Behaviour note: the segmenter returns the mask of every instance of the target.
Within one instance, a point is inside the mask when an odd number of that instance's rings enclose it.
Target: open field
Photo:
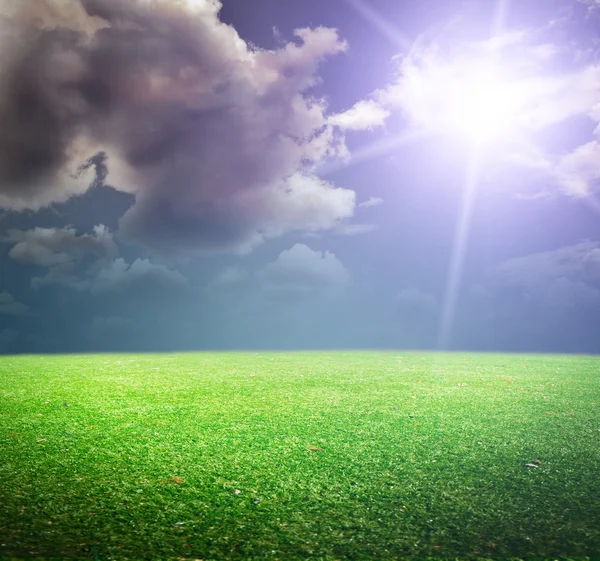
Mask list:
[[[8,356],[0,359],[0,557],[53,557],[113,559],[387,559],[412,557],[577,558],[600,555],[600,359],[590,357],[342,352],[334,353],[250,353],[162,355]]]

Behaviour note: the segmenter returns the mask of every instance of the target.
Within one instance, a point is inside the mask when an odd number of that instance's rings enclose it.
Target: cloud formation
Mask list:
[[[565,191],[577,196],[585,196],[591,191],[596,189],[600,183],[600,140],[596,140],[580,146],[570,153],[562,157],[557,164],[555,169],[557,176]],[[600,115],[599,117],[599,134],[600,132]]]
[[[304,292],[318,290],[342,290],[348,288],[352,283],[352,276],[339,259],[333,253],[316,251],[303,244],[296,244],[291,248],[282,252],[276,260],[266,266],[257,273],[258,278],[269,288],[273,290],[294,291]]]
[[[49,285],[56,285],[68,287],[78,291],[99,294],[122,292],[141,283],[149,283],[160,286],[184,286],[188,283],[180,273],[172,270],[163,265],[154,264],[150,260],[139,258],[129,265],[123,258],[117,256],[118,250],[111,232],[103,224],[94,228],[93,234],[78,235],[74,228],[37,228],[25,231],[11,230],[3,241],[13,245],[8,254],[10,258],[20,262],[47,269],[46,275],[32,278],[31,287],[36,290]]]
[[[211,284],[213,286],[229,286],[237,284],[242,281],[248,278],[248,272],[244,269],[238,266],[234,265],[226,268],[218,273],[213,280]]]
[[[392,80],[347,111],[330,117],[329,122],[346,129],[364,130],[382,124],[392,114],[401,116],[407,129],[417,134],[432,135],[468,143],[475,137],[494,139],[494,150],[486,152],[486,164],[504,168],[508,162],[512,167],[525,168],[545,179],[566,194],[578,197],[587,196],[600,185],[600,67],[595,56],[590,56],[581,48],[554,44],[543,30],[530,29],[507,32],[485,41],[459,42],[447,46],[443,34],[435,41],[420,39],[405,52],[396,56],[397,74]],[[550,128],[558,125],[567,127],[563,133],[567,145],[561,153],[543,154],[536,142],[547,134],[557,134]],[[591,131],[596,126],[594,134],[584,140],[567,129],[572,118],[587,120]],[[507,84],[506,91],[495,91]]]
[[[122,258],[117,258],[98,271],[84,286],[93,294],[102,294],[114,292],[120,293],[133,288],[138,288],[143,284],[150,284],[156,287],[173,288],[187,286],[187,281],[182,274],[163,265],[156,264],[147,259],[137,259],[129,264]]]
[[[364,201],[357,205],[360,208],[368,208],[381,205],[384,202],[382,198],[376,197],[370,197],[368,200]]]
[[[347,111],[330,116],[327,122],[344,130],[371,130],[378,127],[382,127],[391,113],[374,100],[361,100]]]
[[[351,236],[360,235],[372,232],[378,229],[378,225],[374,224],[348,223],[343,223],[335,228],[334,233],[341,236]]]
[[[492,94],[486,90],[487,82],[476,78],[487,78],[491,70],[504,80],[512,82],[505,95],[513,96],[519,111],[515,124],[524,131],[536,131],[578,115],[586,115],[594,119],[594,109],[599,102],[600,66],[590,61],[586,64],[572,65],[569,70],[556,71],[555,59],[562,51],[551,43],[539,42],[535,32],[516,31],[506,33],[486,41],[463,44],[460,48],[444,49],[437,42],[416,45],[406,54],[398,57],[398,77],[373,95],[383,107],[402,111],[411,126],[443,133],[452,132],[454,116],[449,111],[457,108],[452,104],[461,97],[474,98],[474,93],[468,88],[478,88],[481,94]],[[491,103],[487,111],[493,112],[498,109]],[[464,107],[465,115],[475,108]]]
[[[354,193],[318,179],[312,171],[322,160],[347,153],[339,129],[327,123],[324,102],[308,92],[318,81],[316,71],[323,58],[344,51],[347,46],[332,28],[297,29],[296,39],[277,50],[263,50],[247,45],[232,27],[219,22],[220,1],[214,0],[179,1],[113,0],[27,0],[7,4],[1,10],[0,101],[0,206],[16,209],[35,209],[85,191],[91,182],[102,182],[135,195],[135,204],[122,219],[121,235],[158,250],[170,251],[174,248],[248,249],[266,239],[294,229],[327,230],[354,213]]]
[[[553,251],[543,252],[509,260],[491,269],[488,273],[485,284],[494,296],[509,296],[516,302],[523,306],[536,306],[554,313],[564,313],[570,310],[600,310],[600,245],[596,242],[583,242]]]
[[[600,9],[600,0],[578,0],[581,4],[587,5],[589,10],[592,11],[599,9]]]
[[[458,332],[457,340],[461,345],[487,349],[500,348],[522,351],[580,352],[597,352],[598,315],[600,311],[600,242],[586,241],[551,251],[545,251],[507,260],[489,269],[476,285],[471,286],[461,294],[456,321]]]
[[[99,225],[94,228],[94,234],[77,235],[76,230],[69,227],[60,229],[56,228],[36,228],[24,231],[20,230],[10,230],[3,241],[7,243],[14,244],[9,251],[9,257],[22,263],[45,267],[53,267],[58,266],[66,269],[75,263],[90,258],[94,260],[109,259],[115,256],[118,251],[113,236],[104,225]]]
[[[0,292],[0,315],[21,316],[26,314],[29,309],[26,305],[19,302],[7,291],[2,291],[4,292]]]
[[[545,284],[552,279],[563,278],[574,280],[600,281],[600,269],[596,268],[600,251],[598,242],[586,241],[573,245],[564,247],[553,251],[541,252],[508,260],[492,268],[487,274],[487,282],[496,286],[518,286],[526,288],[534,288]]]

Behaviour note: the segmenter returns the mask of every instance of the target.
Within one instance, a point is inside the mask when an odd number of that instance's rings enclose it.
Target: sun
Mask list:
[[[491,66],[467,68],[460,75],[446,83],[445,102],[441,117],[444,128],[461,137],[467,142],[486,145],[509,142],[517,137],[522,130],[523,120],[528,102],[528,96],[519,82],[511,80],[502,74],[501,69]]]
[[[464,144],[486,146],[511,143],[520,138],[526,131],[527,116],[535,99],[530,77],[522,75],[508,64],[504,65],[494,57],[479,57],[467,56],[445,59],[436,54],[406,59],[402,66],[402,77],[390,93],[392,98],[404,109],[405,113],[416,129],[441,135]]]

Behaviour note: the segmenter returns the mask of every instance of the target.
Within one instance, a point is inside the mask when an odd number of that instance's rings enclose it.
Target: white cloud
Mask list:
[[[529,51],[534,57],[544,62],[549,61],[554,58],[561,53],[561,49],[553,43],[541,43],[543,44],[536,45],[530,48]]]
[[[27,313],[29,309],[26,305],[19,302],[7,291],[2,291],[4,292],[0,292],[0,315],[6,315],[19,316],[23,315]]]
[[[363,100],[358,102],[350,109],[342,113],[334,114],[328,118],[328,123],[338,127],[343,130],[371,130],[378,127],[382,127],[391,113],[374,100]]]
[[[285,230],[297,230],[316,231],[334,228],[340,221],[353,215],[355,203],[355,192],[339,188],[315,176],[296,173],[289,177],[280,188],[274,188],[266,192],[264,196],[259,199],[259,204],[263,205],[267,216],[265,223],[269,226],[265,229],[269,236],[281,235]]]
[[[600,8],[600,0],[578,0],[581,4],[587,5],[590,12]]]
[[[379,228],[374,224],[355,224],[341,223],[334,231],[335,234],[343,236],[352,236],[359,235],[372,232]]]
[[[296,244],[290,249],[282,252],[275,261],[269,264],[258,273],[258,279],[272,289],[277,290],[308,291],[333,289],[337,290],[348,288],[352,283],[352,278],[349,272],[333,253],[327,252],[314,251],[304,244]]]
[[[569,154],[561,158],[555,169],[556,175],[564,191],[569,194],[582,197],[587,195],[600,185],[600,141],[592,141],[577,148]]]
[[[499,52],[509,47],[522,45],[532,30],[520,29],[518,30],[508,31],[485,40],[481,41],[475,42],[473,46],[475,50],[483,50],[492,53]]]
[[[367,200],[362,202],[357,205],[358,208],[367,208],[381,205],[384,202],[382,198],[376,197],[371,197]]]
[[[541,129],[550,125],[557,124],[575,116],[587,116],[592,118],[594,107],[599,103],[600,79],[600,65],[590,65],[562,74],[555,74],[554,76],[529,79],[528,87],[535,96],[535,103],[525,116],[528,123],[535,129]]]

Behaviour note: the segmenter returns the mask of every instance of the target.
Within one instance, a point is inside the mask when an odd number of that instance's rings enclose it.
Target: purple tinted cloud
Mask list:
[[[0,63],[3,73],[0,100],[0,206],[14,209],[37,208],[84,192],[97,174],[114,188],[135,194],[135,204],[122,219],[121,235],[156,249],[191,248],[247,250],[265,239],[293,230],[329,229],[354,212],[354,193],[317,179],[312,170],[324,159],[346,153],[342,135],[326,122],[325,103],[308,92],[318,82],[317,69],[324,58],[347,49],[334,28],[297,29],[295,40],[272,52],[247,45],[233,28],[218,21],[219,2],[186,3],[164,0],[152,4],[138,0],[84,0],[73,2],[44,0],[12,4],[4,9]]]

